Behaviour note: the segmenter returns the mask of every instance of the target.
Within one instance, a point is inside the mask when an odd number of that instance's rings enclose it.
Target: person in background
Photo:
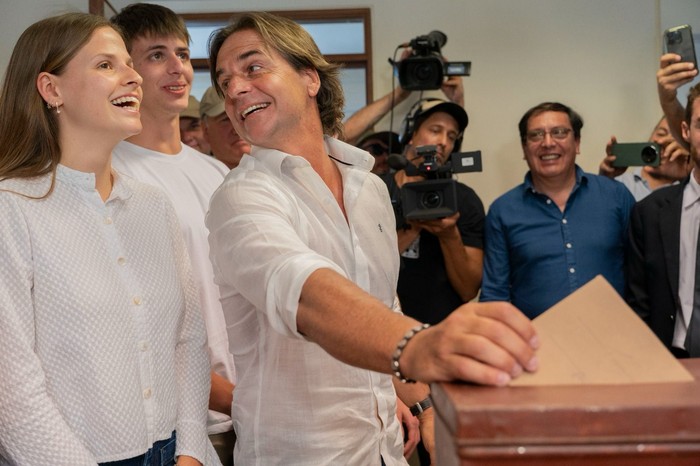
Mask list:
[[[508,300],[530,318],[536,317],[595,277],[600,274],[623,296],[625,289],[624,260],[627,227],[634,199],[625,186],[606,177],[586,173],[575,163],[579,152],[583,121],[579,114],[566,105],[556,102],[544,102],[528,110],[518,124],[524,157],[529,168],[523,183],[498,198],[492,203],[486,219],[484,272],[480,298],[482,302]]]
[[[189,34],[182,19],[167,7],[145,3],[136,3],[126,7],[110,19],[121,30],[136,70],[143,78],[143,99],[141,107],[142,132],[118,144],[113,151],[114,165],[117,170],[140,181],[156,186],[164,190],[174,205],[192,264],[193,275],[199,294],[199,303],[206,326],[211,367],[211,387],[208,424],[210,438],[225,465],[231,464],[235,437],[230,416],[235,370],[220,301],[219,288],[215,285],[204,219],[211,196],[229,171],[227,167],[212,157],[199,152],[180,142],[179,115],[187,106],[193,73],[189,52]]]
[[[111,168],[111,153],[117,142],[140,132],[141,77],[136,72],[120,34],[103,17],[79,13],[70,13],[36,22],[21,35],[10,58],[0,96],[0,338],[4,346],[0,354],[0,463],[20,466],[141,464],[186,465],[219,464],[217,457],[207,460],[206,412],[209,386],[206,338],[186,252],[173,207],[161,191],[119,174]]]
[[[225,112],[224,102],[213,87],[209,87],[204,94],[200,106],[200,110],[203,135],[207,142],[211,148],[211,153],[214,157],[222,162],[230,169],[235,168],[239,163],[243,155],[250,152],[250,144],[239,136]]]
[[[343,96],[338,67],[326,61],[309,34],[297,23],[265,12],[241,14],[232,24],[214,33],[209,43],[212,81],[225,99],[226,111],[237,132],[251,144],[251,151],[214,194],[206,220],[217,283],[219,284],[239,379],[232,411],[237,435],[235,458],[236,464],[337,465],[405,465],[400,427],[395,415],[396,392],[420,419],[421,433],[429,451],[433,450],[433,411],[430,407],[428,384],[407,382],[411,379],[426,382],[460,379],[501,386],[525,370],[536,370],[538,341],[533,326],[508,303],[473,304],[461,308],[443,323],[430,328],[400,313],[396,293],[399,262],[395,227],[385,184],[369,172],[375,160],[366,152],[333,137],[342,133]]]
[[[694,163],[692,173],[683,182],[655,191],[634,206],[630,223],[629,236],[630,246],[627,253],[627,302],[647,324],[665,346],[678,358],[700,357],[700,296],[697,291],[700,278],[698,271],[698,227],[700,223],[700,172],[697,167],[700,162],[700,85],[695,85],[689,92],[682,129],[684,140],[690,147],[690,153]]]
[[[359,141],[356,146],[370,153],[374,158],[374,165],[371,172],[379,176],[385,175],[391,171],[389,164],[389,158],[390,154],[402,154],[403,150],[403,146],[400,141],[398,133],[387,131],[373,133],[366,136]]]
[[[181,141],[185,144],[205,154],[211,154],[211,149],[208,142],[204,136],[200,118],[200,103],[194,96],[190,95],[187,107],[180,113],[179,124]]]
[[[688,152],[670,133],[667,119],[664,115],[658,123],[651,134],[649,141],[658,144],[661,148],[659,167],[650,166],[636,167],[631,171],[627,171],[627,167],[614,167],[615,155],[612,147],[618,142],[614,135],[606,146],[606,156],[601,162],[599,169],[599,175],[607,176],[615,179],[625,185],[637,201],[639,201],[658,188],[679,182],[687,177],[691,169]]]
[[[685,119],[685,111],[683,106],[677,96],[678,88],[693,81],[696,77],[698,73],[695,64],[688,62],[681,62],[681,56],[673,53],[668,53],[661,56],[660,61],[660,67],[657,73],[657,87],[660,104],[663,111],[668,121],[670,131],[674,138],[688,150],[689,146],[682,133],[682,124]]]
[[[342,137],[345,142],[360,147],[360,141],[366,139],[369,133],[373,133],[372,129],[376,123],[395,108],[399,104],[412,95],[413,91],[397,87],[388,93],[361,108],[348,117],[344,124]],[[464,108],[464,90],[462,76],[447,76],[440,88],[447,100]],[[413,50],[407,46],[402,53],[401,60],[411,56]],[[402,153],[397,151],[392,147],[392,153]]]
[[[406,168],[384,176],[394,208],[398,240],[397,244],[402,263],[397,290],[404,313],[422,322],[435,324],[445,319],[453,310],[476,297],[480,287],[483,261],[483,225],[485,214],[483,204],[473,189],[460,182],[456,182],[456,200],[457,212],[449,216],[422,220],[405,220],[405,206],[401,205],[401,191],[407,183],[425,181],[426,175],[422,173],[414,174]],[[460,105],[439,99],[427,99],[420,102],[407,118],[411,121],[404,130],[403,140],[407,141],[405,152],[408,163],[414,168],[421,166],[425,158],[416,154],[416,147],[434,145],[436,149],[435,159],[439,168],[443,167],[450,159],[452,153],[458,150],[469,119],[466,112]]]

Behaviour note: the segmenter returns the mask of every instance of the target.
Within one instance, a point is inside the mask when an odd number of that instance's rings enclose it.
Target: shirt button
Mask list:
[[[575,274],[575,270],[573,267],[569,269],[569,272],[573,274],[574,272]]]
[[[566,248],[570,249],[571,247],[572,249],[572,244],[570,243],[566,243]]]
[[[148,399],[151,397],[152,393],[151,389],[149,388],[148,388],[143,391],[143,397],[144,399]]]
[[[135,305],[140,305],[141,303],[141,298],[138,296],[136,296],[132,298],[132,303]]]
[[[149,349],[149,345],[147,341],[143,341],[139,343],[139,349],[143,352],[147,351]]]
[[[104,218],[104,223],[108,225],[111,224],[112,224],[113,221],[111,217],[108,217]]]
[[[124,265],[126,263],[126,259],[123,257],[118,257],[117,259],[117,263],[120,265]]]
[[[568,224],[567,219],[562,219],[562,223],[565,224],[567,224],[567,222]]]
[[[546,201],[546,205],[547,203],[548,205],[552,203],[551,199],[547,199]]]

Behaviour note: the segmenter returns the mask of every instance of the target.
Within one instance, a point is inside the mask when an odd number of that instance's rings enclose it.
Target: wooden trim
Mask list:
[[[297,21],[317,22],[323,22],[335,20],[360,19],[364,24],[364,38],[365,48],[364,53],[350,54],[325,55],[326,59],[331,62],[340,63],[347,68],[365,68],[366,95],[367,104],[373,101],[373,76],[371,32],[371,12],[369,8],[355,8],[349,9],[305,10],[287,10],[269,11],[271,13]],[[206,13],[183,13],[179,15],[188,22],[200,22],[204,23],[219,22],[229,22],[236,16],[245,12],[210,12]],[[195,69],[208,68],[209,64],[207,59],[193,59],[192,63]]]

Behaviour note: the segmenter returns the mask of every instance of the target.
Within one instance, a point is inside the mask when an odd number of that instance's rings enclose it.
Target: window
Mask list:
[[[316,42],[320,50],[329,61],[342,64],[341,79],[346,98],[345,115],[349,116],[372,100],[371,39],[370,9],[339,9],[333,10],[282,11],[272,13],[290,18],[297,22],[309,32]],[[206,13],[204,14],[182,14],[192,38],[191,49],[192,62],[195,69],[195,77],[192,88],[192,95],[200,98],[207,87],[211,85],[208,66],[207,42],[212,32],[226,25],[235,13]]]

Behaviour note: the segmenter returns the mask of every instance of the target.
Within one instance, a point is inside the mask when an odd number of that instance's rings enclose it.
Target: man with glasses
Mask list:
[[[379,176],[384,175],[390,172],[389,159],[389,154],[401,154],[403,147],[399,139],[399,135],[394,132],[387,131],[370,134],[363,138],[356,146],[370,153],[374,158],[374,165],[371,172]]]
[[[624,185],[606,177],[585,173],[576,164],[583,121],[575,111],[560,103],[546,102],[529,109],[520,121],[519,128],[522,147],[529,170],[523,183],[495,200],[489,210],[486,220],[484,271],[480,301],[510,301],[530,318],[534,318],[601,273],[621,295],[624,291],[624,258],[627,226],[634,199]]]

